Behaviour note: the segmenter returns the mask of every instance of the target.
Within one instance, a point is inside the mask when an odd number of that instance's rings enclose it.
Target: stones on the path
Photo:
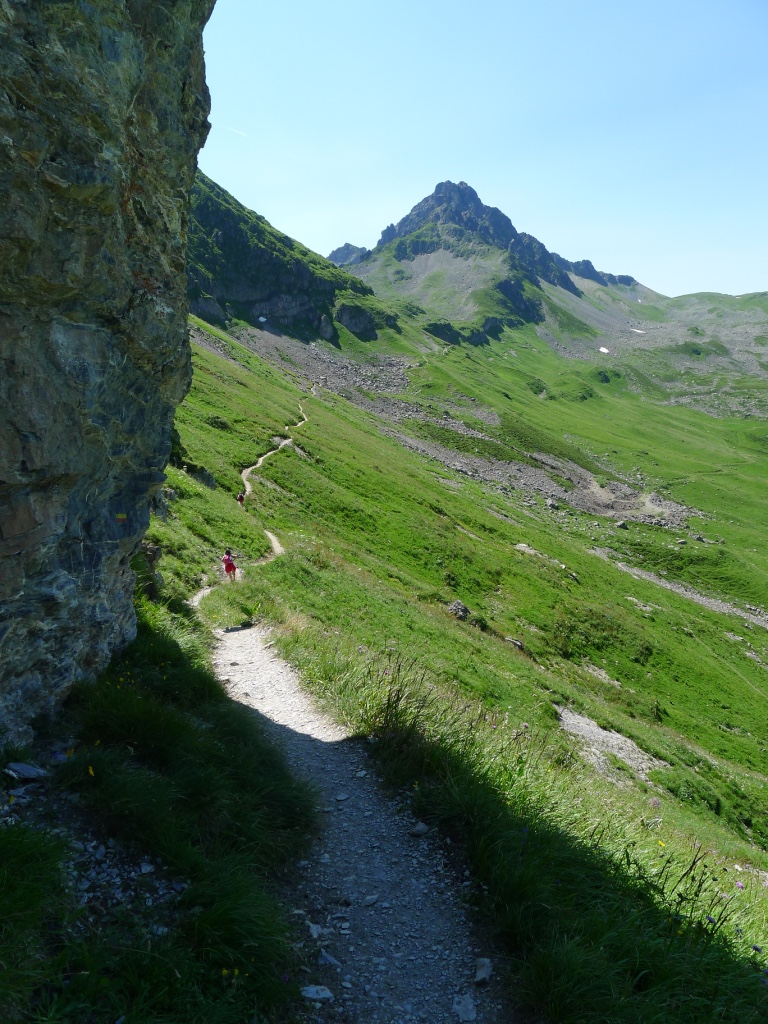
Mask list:
[[[415,837],[419,837],[423,836],[429,832],[429,826],[425,823],[419,820],[410,830],[410,835]]]
[[[318,958],[318,965],[329,965],[341,969],[341,964],[338,960],[328,953],[325,949],[321,948]]]
[[[336,795],[336,802],[343,802],[349,799],[349,794],[341,792]]]
[[[368,774],[366,770],[360,770],[355,773],[355,777],[361,779],[367,777],[367,773]]]
[[[456,996],[453,1001],[452,1009],[460,1021],[465,1022],[475,1021],[477,1018],[477,1014],[475,1006],[471,996],[467,994],[463,996]]]
[[[492,972],[492,963],[490,959],[486,958],[478,958],[476,961],[475,980],[475,984],[480,985],[487,984],[490,980]]]
[[[378,902],[379,896],[377,895],[370,895],[365,897],[363,901],[363,907],[370,907],[374,905]]]
[[[334,1002],[334,995],[326,986],[314,985],[302,987],[301,992],[302,997],[310,1001],[319,1003],[326,1002]]]

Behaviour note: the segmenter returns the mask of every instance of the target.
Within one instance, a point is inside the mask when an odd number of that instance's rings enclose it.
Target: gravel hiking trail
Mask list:
[[[252,493],[252,486],[249,479],[252,472],[260,468],[265,460],[269,457],[277,453],[285,447],[293,444],[293,440],[290,436],[281,440],[278,445],[261,456],[254,465],[246,468],[241,472],[241,476],[245,489],[246,497]],[[308,419],[301,404],[299,404],[301,418],[296,424],[284,426],[287,433],[302,426]],[[274,554],[281,554],[281,551]]]
[[[306,860],[299,861],[290,890],[291,911],[312,970],[302,978],[308,1020],[368,1024],[474,1021],[499,1024],[514,1020],[505,1006],[498,974],[502,960],[470,916],[467,904],[476,886],[457,864],[454,848],[397,806],[402,799],[385,791],[377,780],[366,742],[352,738],[313,703],[291,667],[272,653],[269,628],[257,626],[219,632],[215,666],[232,699],[251,707],[286,754],[293,772],[311,783],[319,795],[323,827]],[[486,984],[476,979],[479,959],[490,959],[495,970]]]
[[[458,1021],[476,1021],[480,1024],[512,1024],[514,1017],[504,1001],[501,976],[506,973],[502,955],[492,949],[488,934],[471,919],[469,904],[478,890],[455,847],[401,808],[402,798],[385,790],[377,779],[367,743],[351,737],[313,702],[290,665],[273,654],[269,627],[253,626],[217,631],[215,667],[231,698],[251,708],[277,744],[283,749],[295,774],[309,782],[318,794],[322,826],[306,860],[299,861],[285,898],[304,949],[307,974],[301,975],[303,1021],[351,1024],[453,1024]],[[291,440],[286,439],[241,474],[248,493],[252,492],[248,476]],[[265,561],[285,553],[279,539],[265,530],[273,550]],[[206,587],[190,600],[195,608],[212,588]]]

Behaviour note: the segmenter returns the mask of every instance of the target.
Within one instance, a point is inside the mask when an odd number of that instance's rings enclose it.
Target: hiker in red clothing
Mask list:
[[[240,506],[244,508],[245,495],[242,491],[237,494],[236,499]]]
[[[230,549],[227,548],[224,555],[221,560],[228,578],[232,581],[235,581],[236,577],[236,566]]]

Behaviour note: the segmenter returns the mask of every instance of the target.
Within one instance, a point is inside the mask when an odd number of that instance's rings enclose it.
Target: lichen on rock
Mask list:
[[[150,501],[163,480],[175,407],[187,391],[191,372],[186,320],[185,253],[189,198],[198,150],[207,135],[209,100],[204,78],[202,30],[215,0],[85,0],[42,3],[37,0],[0,0],[0,295],[0,739],[25,739],[33,716],[51,709],[74,680],[101,670],[114,650],[135,636],[130,560],[148,525]]]

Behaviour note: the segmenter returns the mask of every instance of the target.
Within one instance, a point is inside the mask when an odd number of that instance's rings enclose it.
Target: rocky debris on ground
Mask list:
[[[661,588],[674,592],[710,610],[724,614],[737,616],[750,623],[768,629],[768,611],[746,604],[743,608],[735,604],[702,594],[686,584],[668,580],[652,572],[624,563],[619,553],[609,548],[596,547],[589,549],[589,553],[613,562],[614,566],[638,579],[653,583]]]
[[[457,451],[433,441],[417,438],[383,425],[381,431],[396,440],[405,447],[434,459],[456,472],[479,482],[525,492],[529,495],[541,494],[551,512],[558,512],[561,504],[579,511],[611,517],[678,529],[686,527],[687,518],[693,511],[653,493],[643,494],[622,480],[611,480],[603,487],[598,487],[593,475],[575,464],[538,452],[530,455],[540,466],[530,465],[512,460],[500,461]],[[567,490],[553,480],[550,472],[570,479],[574,489]]]
[[[645,752],[632,740],[614,731],[603,729],[586,716],[580,715],[567,708],[556,708],[559,716],[561,728],[582,740],[584,757],[601,773],[611,775],[610,766],[605,755],[612,754],[621,760],[636,772],[641,781],[648,782],[648,773],[653,770],[669,766],[664,761]]]
[[[408,801],[403,793],[385,794],[372,772],[370,745],[350,740],[341,728],[323,716],[305,694],[292,670],[265,647],[273,638],[267,630],[257,627],[235,634],[220,634],[217,662],[232,697],[256,709],[285,751],[293,770],[319,788],[324,828],[312,852],[292,869],[286,886],[297,927],[297,946],[307,965],[307,985],[324,986],[334,994],[334,1003],[311,1001],[315,1019],[363,1024],[456,1024],[455,999],[482,1024],[506,1024],[512,1020],[512,1011],[501,1002],[501,984],[494,973],[487,984],[475,984],[479,958],[487,957],[492,942],[470,919],[469,907],[483,891],[460,862],[458,848],[403,810]]]
[[[32,764],[10,762],[4,771],[13,781],[8,789],[0,791],[0,828],[23,826],[41,830],[61,840],[66,850],[62,865],[63,876],[73,904],[81,910],[70,926],[77,935],[120,919],[126,929],[137,923],[156,939],[169,934],[177,917],[176,903],[189,885],[188,880],[173,876],[158,858],[144,854],[110,837],[100,835],[94,831],[88,811],[81,804],[79,792],[55,787],[55,767],[67,759],[65,751],[73,749],[74,742],[69,740],[43,752],[38,759],[51,766],[48,770]]]

